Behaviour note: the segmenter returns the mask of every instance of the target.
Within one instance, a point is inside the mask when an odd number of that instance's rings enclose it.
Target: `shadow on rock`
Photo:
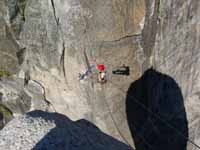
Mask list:
[[[106,150],[130,150],[131,148],[123,143],[115,139],[110,136],[105,134],[101,131],[94,125],[88,121],[83,119],[76,121],[71,121],[70,119],[63,115],[56,113],[49,113],[41,111],[35,111],[33,112],[27,114],[27,115],[34,118],[41,118],[45,120],[45,122],[52,122],[55,124],[55,128],[51,129],[49,133],[42,138],[35,146],[32,150]]]
[[[137,149],[138,150],[186,150],[188,134],[188,126],[185,109],[184,105],[183,98],[181,91],[175,80],[168,76],[160,73],[152,69],[148,69],[143,75],[140,79],[131,84],[127,93],[126,104],[126,110],[129,127]],[[181,133],[182,135],[178,134]]]

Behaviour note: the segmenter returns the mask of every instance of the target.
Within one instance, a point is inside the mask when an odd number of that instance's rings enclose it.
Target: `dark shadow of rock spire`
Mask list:
[[[129,127],[133,138],[135,142],[136,148],[138,150],[186,150],[188,134],[188,126],[184,104],[183,98],[180,87],[178,85],[171,77],[158,72],[152,69],[148,69],[143,75],[142,77],[130,85],[127,93],[126,104],[126,110]]]

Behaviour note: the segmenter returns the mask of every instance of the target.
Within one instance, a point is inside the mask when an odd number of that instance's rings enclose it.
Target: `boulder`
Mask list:
[[[13,118],[13,116],[20,115],[32,110],[38,109],[43,110],[48,110],[49,106],[49,104],[45,98],[42,87],[39,85],[35,83],[30,81],[28,85],[24,86],[24,80],[19,78],[2,78],[0,81],[0,112],[3,116],[4,125],[5,124]]]
[[[0,132],[0,149],[3,150],[7,149],[8,150],[42,150],[53,150],[57,149],[62,150],[95,150],[131,150],[131,148],[125,144],[104,133],[94,125],[88,121],[83,119],[77,121],[73,121],[63,115],[56,113],[49,113],[41,111],[34,111],[26,114],[25,116],[17,117],[7,124],[7,126],[3,128]]]

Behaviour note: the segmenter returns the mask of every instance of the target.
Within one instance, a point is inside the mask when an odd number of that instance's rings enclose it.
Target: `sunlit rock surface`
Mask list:
[[[17,117],[7,124],[7,125],[4,129],[0,131],[0,149],[3,150],[7,149],[8,150],[42,150],[57,150],[55,149],[64,150],[94,150],[92,149],[99,150],[114,150],[112,149],[119,150],[131,150],[131,148],[123,143],[119,141],[104,133],[93,124],[83,119],[82,120],[74,121],[71,120],[65,116],[57,113],[49,113],[41,111],[34,111],[20,117]]]
[[[152,66],[157,70],[172,77],[177,83],[182,92],[188,121],[189,134],[189,138],[197,143],[199,142],[198,130],[200,112],[199,109],[200,104],[199,89],[200,82],[199,71],[199,57],[200,39],[199,41],[200,2],[195,0],[182,1],[174,0],[163,1],[157,0],[91,0],[28,0],[25,4],[24,14],[20,11],[23,5],[19,5],[19,0],[0,1],[0,26],[0,66],[2,70],[18,77],[23,79],[29,79],[38,83],[45,98],[55,108],[51,110],[67,115],[72,120],[84,118],[92,122],[105,132],[112,136],[132,145],[133,143],[132,138],[127,123],[125,108],[126,93],[129,87],[135,80],[139,79],[145,70]],[[86,71],[89,65],[95,63],[104,63],[107,71],[108,82],[102,86],[97,81],[97,73],[95,70],[92,75],[85,80],[80,82],[77,75]],[[124,64],[130,66],[130,76],[118,76],[112,74],[112,70]],[[195,147],[188,143],[188,150],[196,150]]]
[[[16,115],[23,114],[31,110],[37,109],[44,110],[48,110],[49,107],[46,101],[43,89],[37,82],[31,81],[30,80],[29,85],[25,86],[24,87],[24,82],[22,79],[18,78],[11,79],[5,79],[5,78],[0,81],[0,93],[1,97],[0,100],[0,104],[4,105],[5,106]]]
[[[125,101],[126,91],[130,83],[138,77],[141,71],[141,64],[143,57],[140,45],[141,39],[142,21],[144,21],[145,9],[145,5],[144,1],[120,1],[116,0],[102,1],[69,1],[52,1],[48,0],[42,1],[37,1],[29,0],[25,10],[25,21],[23,29],[21,33],[19,42],[21,47],[25,48],[25,59],[20,74],[22,77],[24,72],[29,69],[31,79],[39,81],[46,88],[46,96],[50,102],[54,105],[56,111],[67,115],[74,120],[82,118],[86,118],[94,123],[104,131],[109,134],[132,145],[132,139],[129,132],[126,120],[125,107]],[[93,62],[105,64],[108,77],[108,82],[104,85],[97,84],[97,75],[94,70],[94,77],[80,82],[77,75],[84,72]],[[112,75],[112,69],[124,64],[129,65],[131,72],[131,76],[116,76]]]

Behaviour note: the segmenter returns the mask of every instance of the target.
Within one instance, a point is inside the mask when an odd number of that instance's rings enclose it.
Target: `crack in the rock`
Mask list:
[[[64,60],[65,58],[65,49],[66,51],[65,46],[64,38],[63,37],[61,28],[59,24],[59,17],[57,17],[56,12],[56,10],[54,0],[51,0],[52,8],[53,8],[53,12],[57,27],[58,27],[58,30],[62,40],[62,45],[63,49],[62,47],[62,53],[60,59],[60,63],[63,73],[66,84],[67,83],[66,72]]]
[[[55,0],[51,0],[51,2],[53,10],[54,17],[57,25],[59,25],[59,19],[56,15],[56,11],[54,1]]]
[[[60,64],[62,68],[63,74],[66,81],[66,73],[64,60],[65,54],[65,49],[64,40],[63,42],[63,47],[61,56],[60,60]]]
[[[62,69],[64,77],[66,84],[68,83],[67,80],[66,74],[65,61],[65,55],[66,51],[65,44],[63,36],[61,32],[61,29],[59,28],[62,41],[62,53],[60,59],[60,65]]]
[[[84,49],[84,55],[86,63],[88,70],[90,68],[90,64],[86,51]]]
[[[103,41],[101,42],[108,43],[112,43],[119,42],[123,40],[129,39],[130,38],[141,37],[141,34],[130,34],[132,35],[127,35],[119,38],[119,39],[108,41]]]
[[[17,55],[19,65],[23,65],[21,64],[23,63],[25,58],[25,54],[26,48],[22,48],[16,53],[16,57]]]
[[[32,81],[39,85],[43,90],[43,94],[45,103],[49,106],[48,107],[52,106],[52,108],[53,108],[55,112],[57,112],[55,108],[51,102],[47,99],[46,94],[46,89],[45,88],[39,81],[35,80],[30,80]]]

